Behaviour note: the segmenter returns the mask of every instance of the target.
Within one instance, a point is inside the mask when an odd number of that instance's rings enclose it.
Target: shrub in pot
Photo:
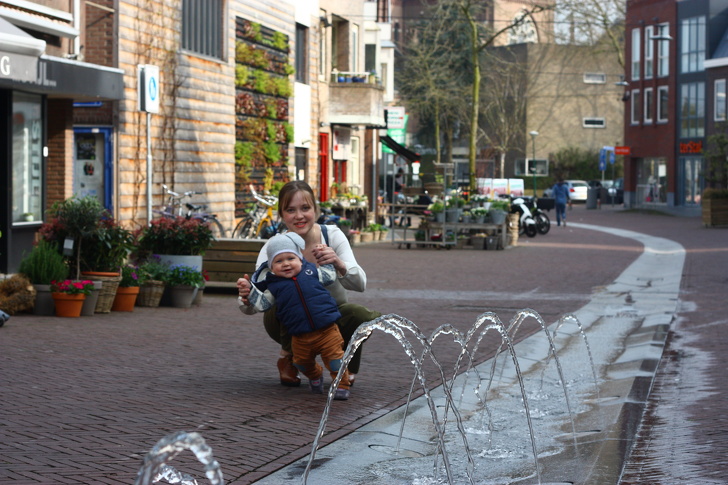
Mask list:
[[[60,253],[56,244],[40,239],[35,245],[29,254],[24,256],[19,266],[19,272],[27,277],[36,290],[36,295],[33,310],[34,314],[49,316],[54,314],[55,308],[50,286],[52,281],[61,281],[67,278],[69,270],[66,261]]]

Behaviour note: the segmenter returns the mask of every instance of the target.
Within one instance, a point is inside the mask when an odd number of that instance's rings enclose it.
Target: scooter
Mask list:
[[[529,208],[526,204],[526,202],[523,197],[517,197],[511,201],[511,213],[519,213],[519,235],[525,233],[530,238],[535,237],[538,232],[538,228]]]
[[[550,220],[547,215],[543,210],[539,208],[535,198],[533,197],[524,197],[525,203],[531,213],[534,220],[535,220],[538,233],[544,235],[548,233],[550,229]]]

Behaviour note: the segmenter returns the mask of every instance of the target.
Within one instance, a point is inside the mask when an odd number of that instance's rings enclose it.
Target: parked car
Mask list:
[[[582,202],[586,202],[587,196],[587,192],[589,185],[586,181],[580,180],[564,180],[568,187],[571,201]],[[552,188],[549,188],[544,191],[543,196],[546,197],[552,197]]]

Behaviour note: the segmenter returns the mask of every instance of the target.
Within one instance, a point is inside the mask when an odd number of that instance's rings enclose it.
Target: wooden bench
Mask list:
[[[238,278],[247,273],[251,275],[255,270],[255,265],[258,255],[266,240],[260,239],[241,239],[223,238],[214,241],[213,246],[204,253],[203,260],[203,268],[207,273],[210,280],[206,282],[206,286],[213,286],[227,287],[234,286]]]

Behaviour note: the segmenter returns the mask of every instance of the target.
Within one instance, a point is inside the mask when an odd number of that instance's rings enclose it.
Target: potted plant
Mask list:
[[[338,227],[341,229],[344,234],[348,235],[350,231],[352,226],[352,222],[350,219],[342,218],[337,222]]]
[[[489,212],[490,217],[493,224],[504,224],[507,213],[510,211],[510,205],[509,201],[505,200],[497,200],[492,203]]]
[[[166,288],[165,293],[169,292],[169,302],[171,306],[186,308],[190,307],[198,289],[204,285],[204,278],[200,269],[185,265],[172,265],[166,277]]]
[[[33,310],[34,314],[49,316],[55,314],[55,308],[51,292],[51,282],[65,280],[68,275],[68,267],[65,260],[58,250],[57,245],[40,238],[29,254],[24,256],[20,263],[18,272],[26,276],[36,289],[36,298]]]
[[[81,198],[73,197],[60,202],[56,202],[50,209],[51,221],[41,227],[41,234],[48,242],[55,242],[61,247],[66,247],[66,240],[71,239],[74,247],[72,259],[72,266],[75,270],[75,278],[80,280],[83,239],[91,236],[97,229],[99,222],[106,216],[106,211],[96,197],[92,196]]]
[[[429,205],[427,210],[429,210],[434,216],[435,221],[440,223],[444,222],[444,215],[445,205],[441,200],[436,200]]]
[[[140,281],[137,268],[130,265],[126,265],[121,268],[121,277],[111,309],[111,311],[125,311],[129,312],[133,311],[138,294],[140,290]]]
[[[56,315],[62,317],[80,317],[84,300],[93,287],[93,282],[89,280],[75,281],[66,279],[62,281],[52,281],[51,286],[51,290],[55,305]]]
[[[137,257],[143,259],[153,255],[158,255],[163,262],[167,261],[171,265],[179,265],[196,266],[198,270],[202,268],[202,257],[206,250],[212,246],[214,239],[212,231],[207,223],[197,219],[187,219],[182,216],[175,219],[167,218],[160,218],[152,220],[149,226],[143,228],[137,232]]]
[[[473,222],[477,224],[481,224],[484,223],[484,220],[488,210],[482,207],[477,207],[470,210],[472,219],[473,217]]]
[[[458,222],[462,211],[462,207],[464,206],[465,200],[458,196],[453,196],[447,200],[446,204],[447,208],[445,218],[449,222]]]
[[[156,256],[151,256],[138,265],[138,273],[140,284],[140,291],[136,301],[136,306],[155,307],[159,306],[164,290],[166,281],[169,271],[169,264],[162,262],[160,258]]]

